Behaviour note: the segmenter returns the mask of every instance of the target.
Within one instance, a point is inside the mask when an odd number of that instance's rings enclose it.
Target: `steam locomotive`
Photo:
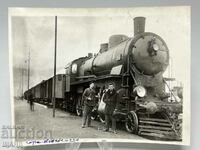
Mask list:
[[[56,91],[55,89],[56,106],[81,115],[82,109],[82,94],[84,89],[88,87],[90,82],[94,81],[96,86],[96,92],[106,88],[110,82],[114,83],[116,89],[118,93],[118,100],[121,107],[118,115],[119,121],[125,122],[125,126],[128,132],[141,135],[172,140],[181,140],[182,135],[182,120],[181,116],[182,112],[182,104],[177,101],[170,101],[169,94],[173,96],[172,91],[166,93],[167,84],[166,79],[162,76],[169,64],[169,50],[164,40],[157,34],[149,32],[145,32],[145,17],[136,17],[134,20],[134,37],[129,37],[125,35],[112,35],[109,39],[109,43],[101,43],[99,52],[93,56],[90,52],[88,56],[79,58],[66,65],[66,74],[60,74],[56,75]],[[30,92],[35,96],[35,102],[41,103],[52,106],[52,102],[54,77],[43,81],[24,93],[25,98],[27,99]],[[100,114],[101,118],[104,114]]]

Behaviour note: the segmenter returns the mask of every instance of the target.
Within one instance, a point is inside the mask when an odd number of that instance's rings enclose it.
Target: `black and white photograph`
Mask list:
[[[118,8],[9,8],[9,57],[11,91],[10,95],[13,125],[15,129],[15,140],[21,142],[26,145],[52,144],[70,142],[96,142],[104,140],[108,142],[124,142],[190,145],[190,107],[191,99],[190,90],[191,30],[190,6],[168,6],[166,7],[142,7]]]

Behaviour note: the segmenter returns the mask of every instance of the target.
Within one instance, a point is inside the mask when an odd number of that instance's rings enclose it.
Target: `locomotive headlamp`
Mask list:
[[[146,94],[146,89],[142,86],[138,86],[134,88],[133,92],[136,92],[137,96],[142,97],[144,97]]]
[[[154,44],[153,45],[153,49],[156,51],[160,50],[159,49],[159,47],[156,43]]]
[[[147,51],[148,51],[150,56],[156,56],[157,54],[157,52],[160,48],[158,44],[156,43],[155,39],[151,39],[153,40],[149,41],[149,45]]]

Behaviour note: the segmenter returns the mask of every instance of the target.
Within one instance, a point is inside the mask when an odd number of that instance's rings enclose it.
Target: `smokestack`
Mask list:
[[[145,17],[136,17],[132,20],[134,20],[134,36],[136,36],[138,34],[146,32],[145,31]]]

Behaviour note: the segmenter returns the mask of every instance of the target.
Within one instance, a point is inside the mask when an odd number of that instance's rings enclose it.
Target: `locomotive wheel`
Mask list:
[[[103,114],[99,114],[99,119],[101,123],[105,123],[105,115]]]
[[[98,118],[98,114],[96,109],[93,109],[92,111],[91,118],[92,120],[96,120]]]
[[[77,116],[82,116],[82,109],[81,100],[81,96],[79,96],[76,104],[76,112]]]
[[[138,119],[137,115],[134,111],[130,111],[127,115],[127,118],[125,124],[126,130],[130,133],[138,134]]]
[[[96,120],[98,116],[96,115],[98,114],[92,113],[91,118],[92,120]]]

